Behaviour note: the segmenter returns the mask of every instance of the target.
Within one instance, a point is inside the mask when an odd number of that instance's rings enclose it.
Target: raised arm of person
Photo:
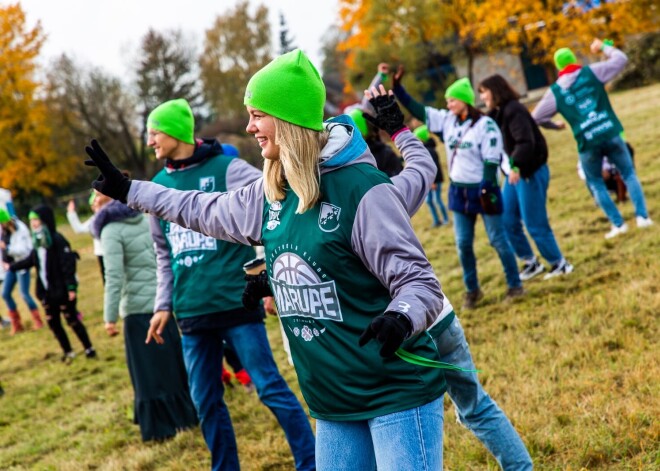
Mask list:
[[[424,105],[414,100],[406,91],[401,82],[405,73],[405,69],[401,64],[393,76],[393,90],[396,97],[403,106],[417,119],[426,124],[426,109]]]
[[[421,141],[414,136],[404,124],[404,117],[397,105],[391,92],[386,92],[382,84],[365,91],[365,97],[369,98],[370,104],[376,112],[376,118],[368,117],[376,126],[389,133],[405,161],[405,166],[401,173],[391,178],[393,183],[402,194],[406,209],[409,215],[414,214],[424,202],[426,196],[432,185],[436,172],[436,167],[428,151]]]
[[[119,171],[112,163],[97,141],[93,140],[85,149],[91,160],[84,162],[88,165],[98,167],[101,174],[93,183],[94,188],[105,195],[123,202],[133,209],[145,212],[217,239],[249,245],[257,245],[261,238],[262,218],[264,202],[263,180],[259,179],[246,187],[226,193],[208,193],[201,191],[183,191],[167,188],[152,182],[130,180]]]
[[[68,203],[67,210],[67,219],[72,230],[77,234],[82,233],[89,233],[91,229],[91,225],[94,218],[93,215],[84,222],[85,223],[81,222],[77,213],[75,206],[75,202],[72,200]]]
[[[625,67],[628,61],[627,54],[611,45],[607,45],[599,39],[594,39],[590,48],[592,53],[596,54],[601,51],[607,58],[607,60],[595,63],[589,66],[596,77],[603,83],[607,83],[620,73]]]
[[[236,190],[252,183],[262,177],[262,172],[258,169],[244,160],[236,157],[229,165],[226,174],[226,186],[228,191]]]

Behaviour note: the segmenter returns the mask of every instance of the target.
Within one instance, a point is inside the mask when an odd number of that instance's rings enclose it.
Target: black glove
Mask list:
[[[266,270],[263,270],[257,275],[246,274],[244,278],[247,282],[242,297],[243,306],[248,310],[255,310],[259,305],[260,300],[265,297],[273,296],[273,294],[269,284],[268,276]]]
[[[85,151],[92,160],[85,160],[85,165],[97,167],[101,173],[98,177],[92,184],[93,188],[107,196],[123,203],[127,203],[127,196],[130,188],[131,182],[118,168],[114,166],[105,152],[97,141],[93,139],[90,145],[85,147]]]
[[[377,127],[386,131],[391,136],[405,127],[404,120],[404,116],[399,107],[393,95],[386,94],[373,97],[369,100],[376,113],[375,118],[363,112],[363,117]]]
[[[412,326],[410,321],[407,316],[399,312],[393,311],[388,311],[373,319],[369,326],[364,330],[359,339],[359,344],[361,347],[374,338],[383,344],[380,350],[381,357],[389,357],[393,355],[403,342],[412,333]]]

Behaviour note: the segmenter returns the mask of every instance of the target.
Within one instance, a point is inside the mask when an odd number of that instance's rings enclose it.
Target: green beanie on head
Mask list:
[[[347,114],[352,118],[355,123],[357,128],[360,132],[364,138],[368,133],[367,122],[363,115],[363,111],[359,108],[355,108]]]
[[[287,122],[320,132],[323,128],[323,114],[326,95],[325,87],[317,70],[301,50],[297,49],[278,57],[253,75],[247,85],[244,100],[244,104]]]
[[[4,208],[0,208],[0,224],[3,224],[8,222],[11,220],[11,216],[9,212],[5,209]]]
[[[30,211],[28,215],[28,218],[29,220],[38,219],[40,220],[41,218],[38,213],[37,213],[34,211]]]
[[[414,135],[423,142],[425,142],[429,140],[430,136],[427,125],[424,125],[417,127],[413,132]]]
[[[475,106],[475,94],[470,82],[468,78],[461,78],[448,87],[445,93],[445,98],[453,98],[461,101],[472,106]]]
[[[161,104],[150,113],[147,122],[147,128],[164,133],[180,141],[190,144],[194,144],[194,119],[191,107],[185,99],[175,99]]]
[[[570,64],[576,64],[577,60],[576,56],[570,48],[560,48],[555,52],[554,56],[554,60],[556,68],[560,71]]]

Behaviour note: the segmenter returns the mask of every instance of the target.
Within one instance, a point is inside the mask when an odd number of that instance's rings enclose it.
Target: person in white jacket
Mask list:
[[[33,329],[41,329],[43,325],[36,303],[29,292],[30,284],[30,274],[29,270],[10,271],[8,268],[10,264],[21,261],[29,257],[33,248],[30,232],[26,225],[16,217],[12,217],[6,209],[0,208],[0,223],[2,227],[2,238],[0,242],[0,247],[2,254],[3,267],[6,272],[2,295],[7,306],[11,325],[11,336],[24,330],[18,310],[17,305],[12,296],[12,291],[18,281],[21,295],[30,310],[33,320]]]

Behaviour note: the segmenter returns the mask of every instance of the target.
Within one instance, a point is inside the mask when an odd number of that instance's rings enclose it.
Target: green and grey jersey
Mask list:
[[[148,182],[133,181],[128,197],[129,205],[219,239],[247,244],[265,243],[268,270],[292,352],[303,393],[313,416],[330,420],[362,420],[422,405],[442,395],[445,387],[442,371],[409,364],[397,358],[381,359],[376,341],[359,348],[357,342],[359,335],[374,317],[388,310],[401,312],[408,316],[413,327],[413,336],[403,345],[407,350],[426,357],[437,358],[431,339],[424,332],[432,327],[442,328],[441,316],[449,317],[439,284],[410,223],[408,209],[416,209],[386,177],[375,168],[375,161],[364,145],[359,155],[341,166],[332,166],[331,160],[350,146],[354,130],[335,125],[330,127],[330,139],[322,155],[322,198],[312,209],[296,216],[297,197],[290,190],[284,200],[270,204],[264,200],[262,179],[246,187],[223,194],[210,194],[199,191],[176,191]],[[395,141],[406,159],[413,154],[430,161],[427,149],[409,132],[401,132]],[[424,185],[430,186],[436,173],[431,163],[423,173]],[[410,180],[407,189],[414,188]]]
[[[605,46],[602,51],[608,59],[587,66],[589,70],[597,82],[586,86],[580,85],[580,96],[569,91],[581,76],[584,81],[585,75],[581,74],[586,67],[581,68],[571,73],[562,74],[555,83],[543,96],[532,112],[532,116],[537,123],[541,125],[548,123],[557,112],[562,113],[560,102],[563,98],[564,104],[575,104],[586,111],[586,120],[590,119],[589,113],[596,111],[593,107],[599,103],[588,95],[597,88],[606,93],[602,85],[613,79],[624,69],[628,59],[625,53],[612,46]],[[599,112],[595,116],[591,114],[592,124],[587,123],[586,128],[594,124],[599,125],[606,121],[598,118]],[[578,139],[578,146],[582,145]],[[617,117],[612,113],[615,119]]]
[[[429,131],[442,135],[445,146],[449,177],[454,184],[471,186],[480,184],[484,177],[484,164],[489,163],[499,166],[501,162],[503,153],[501,132],[494,120],[487,116],[483,116],[475,123],[469,118],[462,122],[451,112],[445,109],[438,109],[431,107],[426,107],[426,123]]]
[[[594,147],[619,135],[624,130],[612,108],[603,84],[596,77],[589,67],[583,67],[578,73],[577,77],[570,87],[562,88],[556,83],[551,86],[559,113],[567,120],[570,125],[578,145],[578,151],[584,151]]]
[[[157,289],[154,310],[173,311],[178,319],[229,311],[242,308],[241,297],[245,283],[243,277],[242,265],[256,256],[253,248],[218,240],[190,229],[152,216],[150,220],[152,236],[155,244],[157,263]],[[180,169],[164,168],[152,181],[165,186],[182,190],[199,190],[207,192],[225,192],[248,185],[261,177],[261,172],[241,159],[220,155],[206,159],[198,164]]]

